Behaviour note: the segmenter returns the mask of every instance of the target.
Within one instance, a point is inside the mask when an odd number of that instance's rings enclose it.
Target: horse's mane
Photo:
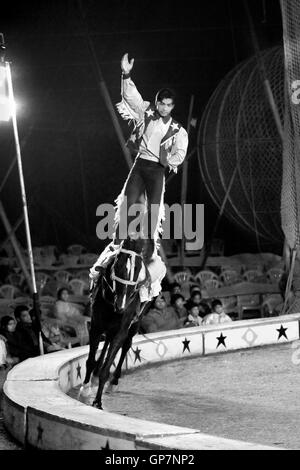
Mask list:
[[[100,288],[102,288],[103,277],[108,273],[110,273],[111,269],[112,266],[115,260],[115,258],[111,259],[106,267],[107,268],[100,268],[99,271],[99,275],[95,281],[94,279],[90,287],[89,296],[91,306],[92,308],[95,302]]]

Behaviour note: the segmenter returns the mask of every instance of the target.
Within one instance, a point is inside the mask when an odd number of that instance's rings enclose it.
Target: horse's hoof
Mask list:
[[[81,396],[85,398],[85,397],[89,397],[91,393],[91,384],[89,383],[81,385],[81,386],[78,393],[77,398],[79,400]]]
[[[93,401],[92,406],[98,409],[103,410],[101,403],[97,402],[98,401]]]
[[[116,392],[117,385],[115,384],[109,383],[106,388],[105,391],[106,394],[109,394],[114,392],[115,390]]]

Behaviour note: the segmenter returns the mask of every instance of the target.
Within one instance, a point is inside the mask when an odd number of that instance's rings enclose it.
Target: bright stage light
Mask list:
[[[0,121],[8,121],[12,115],[12,108],[13,104],[10,102],[8,90],[7,73],[6,69],[5,64],[1,64],[0,67]]]

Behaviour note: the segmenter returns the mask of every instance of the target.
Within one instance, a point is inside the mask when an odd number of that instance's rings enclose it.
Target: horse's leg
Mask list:
[[[137,321],[136,323],[133,324],[128,333],[128,335],[123,345],[122,350],[121,356],[115,371],[114,370],[113,376],[110,382],[110,386],[117,385],[118,385],[118,380],[120,379],[122,371],[122,366],[126,356],[132,344],[132,340],[136,333],[137,333],[139,325]]]
[[[95,366],[96,362],[95,358],[99,343],[100,342],[101,332],[97,331],[97,328],[91,327],[89,338],[89,353],[88,358],[86,362],[86,372],[85,377],[83,383],[78,392],[77,399],[79,399],[81,395],[86,396],[90,396],[90,380],[91,374]]]
[[[93,376],[95,377],[99,377],[99,374],[102,366],[104,362],[105,355],[109,344],[110,343],[110,339],[107,337],[106,337],[104,345],[101,352],[100,356],[96,362],[93,371]]]
[[[110,386],[117,385],[118,385],[118,381],[121,376],[121,371],[124,360],[131,345],[132,341],[132,339],[127,338],[122,348],[122,350],[120,358],[116,368],[110,381]]]
[[[105,384],[108,380],[111,366],[115,358],[117,353],[122,345],[126,337],[127,331],[120,331],[116,336],[111,342],[107,354],[105,361],[101,369],[99,377],[99,383],[97,393],[93,405],[101,409],[102,409],[102,395]]]
[[[96,325],[92,324],[90,329],[89,338],[89,353],[88,358],[86,362],[86,372],[84,382],[84,384],[88,383],[90,379],[91,374],[95,366],[96,362],[95,358],[99,343],[102,332],[97,329]]]

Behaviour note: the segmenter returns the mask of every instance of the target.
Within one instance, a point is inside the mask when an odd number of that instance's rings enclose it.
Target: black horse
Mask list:
[[[89,354],[86,364],[86,373],[83,385],[89,384],[92,373],[99,378],[98,390],[93,405],[102,409],[102,395],[105,384],[109,377],[110,369],[118,352],[122,348],[121,356],[110,383],[116,385],[121,375],[121,367],[128,351],[131,346],[133,337],[138,331],[139,320],[151,302],[145,302],[141,305],[139,290],[142,285],[147,285],[150,289],[151,281],[145,262],[153,252],[153,245],[145,244],[145,240],[140,239],[134,240],[128,239],[122,241],[120,251],[108,266],[100,271],[99,276],[91,291],[90,302],[92,315],[91,320],[89,346]],[[95,357],[102,334],[105,334],[105,342],[98,361]]]

